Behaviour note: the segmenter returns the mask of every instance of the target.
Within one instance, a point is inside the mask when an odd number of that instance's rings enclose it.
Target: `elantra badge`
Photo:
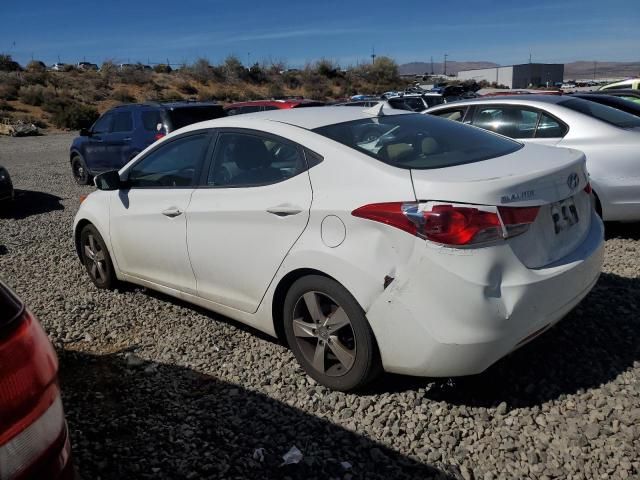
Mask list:
[[[579,183],[579,179],[578,174],[574,172],[569,175],[567,179],[567,184],[571,191],[575,190],[578,187]]]
[[[519,201],[529,200],[535,197],[535,190],[527,190],[521,192],[513,193],[509,195],[503,195],[501,198],[501,203],[509,203]]]

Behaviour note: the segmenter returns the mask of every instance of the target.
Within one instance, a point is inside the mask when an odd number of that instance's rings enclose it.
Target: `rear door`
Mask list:
[[[249,313],[255,312],[274,275],[287,254],[307,225],[312,198],[311,186],[303,148],[285,139],[250,130],[236,130],[222,129],[219,133],[212,162],[203,178],[204,186],[194,191],[187,213],[187,244],[196,279],[198,295],[211,301]]]

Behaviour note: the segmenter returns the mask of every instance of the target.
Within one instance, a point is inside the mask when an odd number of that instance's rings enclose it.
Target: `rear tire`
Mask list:
[[[98,289],[111,289],[116,286],[117,280],[111,259],[106,244],[96,228],[93,225],[89,224],[82,229],[80,237],[80,249],[82,261],[91,280]]]
[[[74,179],[78,185],[89,185],[91,180],[91,176],[84,160],[80,155],[74,155],[71,160],[71,164],[72,172]]]
[[[286,296],[284,306],[284,328],[287,341],[296,358],[308,375],[318,382],[334,390],[345,391],[360,389],[375,379],[382,371],[378,348],[373,333],[363,310],[350,293],[336,281],[323,276],[311,275],[297,280],[291,287]]]

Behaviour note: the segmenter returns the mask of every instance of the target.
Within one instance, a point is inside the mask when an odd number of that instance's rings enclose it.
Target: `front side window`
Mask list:
[[[490,107],[478,107],[474,113],[472,121],[473,125],[488,130],[513,138],[525,139],[534,137],[538,116],[538,112],[527,108],[507,106],[492,106]]]
[[[92,129],[92,133],[101,134],[108,133],[110,132],[113,118],[113,113],[106,113],[96,121]]]
[[[133,130],[133,120],[131,112],[117,112],[114,116],[113,125],[111,131],[114,132],[129,132]]]
[[[209,172],[207,182],[208,186],[229,187],[256,186],[277,183],[292,177],[306,170],[306,164],[300,150],[296,145],[269,137],[263,137],[255,135],[242,133],[221,133],[219,137],[216,146],[213,164]]]
[[[324,136],[385,163],[401,168],[416,169],[440,168],[472,163],[512,153],[522,148],[523,144],[458,123],[445,120],[435,116],[419,114],[399,114],[357,120],[320,127],[313,130],[317,134]]]
[[[457,109],[450,109],[433,112],[433,115],[451,120],[458,121],[462,121],[465,111],[462,107]]]
[[[195,184],[196,176],[210,141],[210,135],[203,133],[179,138],[161,145],[146,156],[128,170],[128,183],[132,188],[149,187],[187,187]]]

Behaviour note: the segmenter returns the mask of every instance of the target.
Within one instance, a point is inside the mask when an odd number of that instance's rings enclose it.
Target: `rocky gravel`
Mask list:
[[[640,479],[640,225],[608,226],[604,272],[592,293],[558,326],[478,376],[460,379],[418,379],[389,375],[365,393],[347,394],[328,391],[304,375],[289,351],[279,343],[235,322],[147,290],[128,285],[112,293],[93,288],[75,255],[70,232],[81,194],[92,190],[73,184],[66,154],[71,135],[55,135],[31,138],[0,138],[0,163],[9,169],[19,194],[12,210],[0,216],[0,275],[25,300],[47,330],[59,354],[64,402],[78,471],[84,479],[306,478],[416,478],[501,479],[513,478]]]

